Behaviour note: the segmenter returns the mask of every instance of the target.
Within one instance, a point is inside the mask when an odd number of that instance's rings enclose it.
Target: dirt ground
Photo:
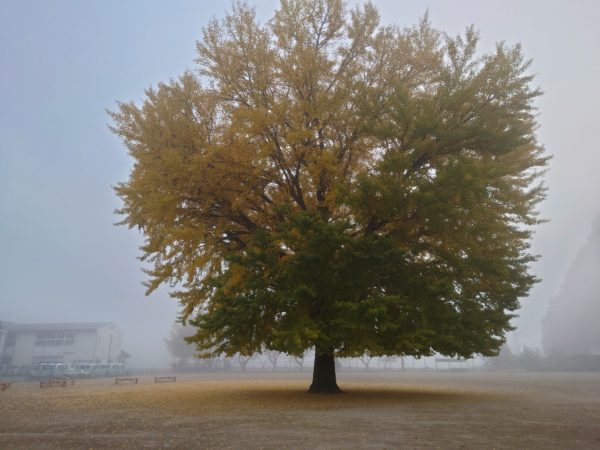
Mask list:
[[[457,448],[484,449],[520,448],[600,449],[600,374],[483,373],[482,372],[338,372],[338,382],[345,393],[337,396],[306,395],[311,373],[214,373],[179,377],[174,384],[154,384],[152,377],[142,377],[138,385],[113,385],[113,379],[78,380],[74,387],[41,389],[35,382],[15,383],[8,391],[0,393],[0,449],[228,448]]]

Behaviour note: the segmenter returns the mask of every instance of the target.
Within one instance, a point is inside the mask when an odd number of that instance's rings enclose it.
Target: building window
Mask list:
[[[44,331],[38,333],[36,338],[35,345],[44,347],[49,346],[55,346],[74,345],[74,333],[70,332],[60,331]]]
[[[63,356],[61,355],[52,355],[50,356],[32,356],[32,365],[34,365],[42,363],[62,363],[63,361]]]

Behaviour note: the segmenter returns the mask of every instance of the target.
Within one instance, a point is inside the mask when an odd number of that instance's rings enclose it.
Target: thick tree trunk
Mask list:
[[[313,373],[313,380],[308,392],[310,393],[327,394],[334,394],[342,392],[337,385],[336,381],[335,364],[333,351],[325,353],[315,353],[315,357]]]

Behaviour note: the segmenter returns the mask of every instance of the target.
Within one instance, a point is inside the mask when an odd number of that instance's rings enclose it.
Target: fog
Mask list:
[[[139,247],[143,238],[135,231],[113,225],[121,219],[112,212],[121,205],[110,186],[126,179],[132,164],[121,142],[108,131],[106,109],[113,109],[116,101],[142,100],[144,89],[194,68],[195,42],[211,16],[223,16],[229,2],[185,1],[168,2],[148,1],[12,1],[0,2],[0,205],[0,320],[21,323],[50,322],[115,322],[125,333],[122,347],[133,356],[129,364],[138,367],[165,367],[170,361],[164,341],[179,311],[165,289],[145,297]],[[600,122],[600,27],[600,3],[595,1],[499,2],[462,1],[373,1],[381,10],[383,20],[412,26],[427,9],[433,25],[453,35],[474,23],[482,35],[480,51],[490,50],[496,41],[521,42],[526,55],[533,59],[532,71],[537,74],[535,82],[546,93],[539,100],[539,140],[553,157],[545,181],[550,191],[539,211],[549,222],[539,227],[533,242],[533,251],[542,256],[531,268],[541,281],[523,301],[515,332],[508,338],[512,346],[542,347],[542,322],[554,297],[555,310],[584,308],[584,302],[561,303],[561,299],[594,297],[598,312],[599,224],[595,225],[596,237],[592,238],[592,225],[600,213],[600,178],[597,174],[600,158],[595,129]],[[255,1],[259,18],[270,18],[277,1]],[[591,256],[582,256],[571,266],[580,251]]]
[[[543,323],[543,338],[544,350],[549,354],[568,355],[579,354],[600,353],[600,328],[597,321],[600,316],[600,281],[598,277],[600,265],[600,216],[596,221],[588,238],[571,265],[565,277],[564,282],[556,296],[551,299],[548,312]]]

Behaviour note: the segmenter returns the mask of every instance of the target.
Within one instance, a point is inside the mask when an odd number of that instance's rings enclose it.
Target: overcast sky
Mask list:
[[[0,299],[0,320],[23,322],[114,321],[126,332],[124,346],[134,357],[134,365],[151,365],[168,361],[163,341],[178,312],[177,304],[163,290],[145,298],[139,260],[140,234],[112,224],[120,219],[112,211],[120,205],[110,186],[127,178],[132,163],[119,140],[108,131],[105,109],[113,109],[116,101],[142,101],[144,89],[194,68],[195,41],[200,38],[201,29],[213,16],[222,17],[230,3],[213,1],[120,1],[49,1],[1,0],[0,5]],[[541,345],[540,322],[574,255],[585,240],[593,220],[600,211],[600,153],[597,136],[600,119],[600,1],[578,1],[455,1],[377,0],[384,22],[413,25],[428,7],[433,25],[453,35],[472,23],[480,30],[482,51],[491,49],[495,41],[522,42],[525,55],[533,59],[532,71],[545,94],[539,101],[539,138],[553,157],[546,179],[550,194],[540,209],[550,222],[540,227],[533,243],[534,251],[543,256],[532,268],[543,280],[523,302],[516,341],[520,345]],[[255,1],[259,18],[266,21],[278,4],[274,0]]]

